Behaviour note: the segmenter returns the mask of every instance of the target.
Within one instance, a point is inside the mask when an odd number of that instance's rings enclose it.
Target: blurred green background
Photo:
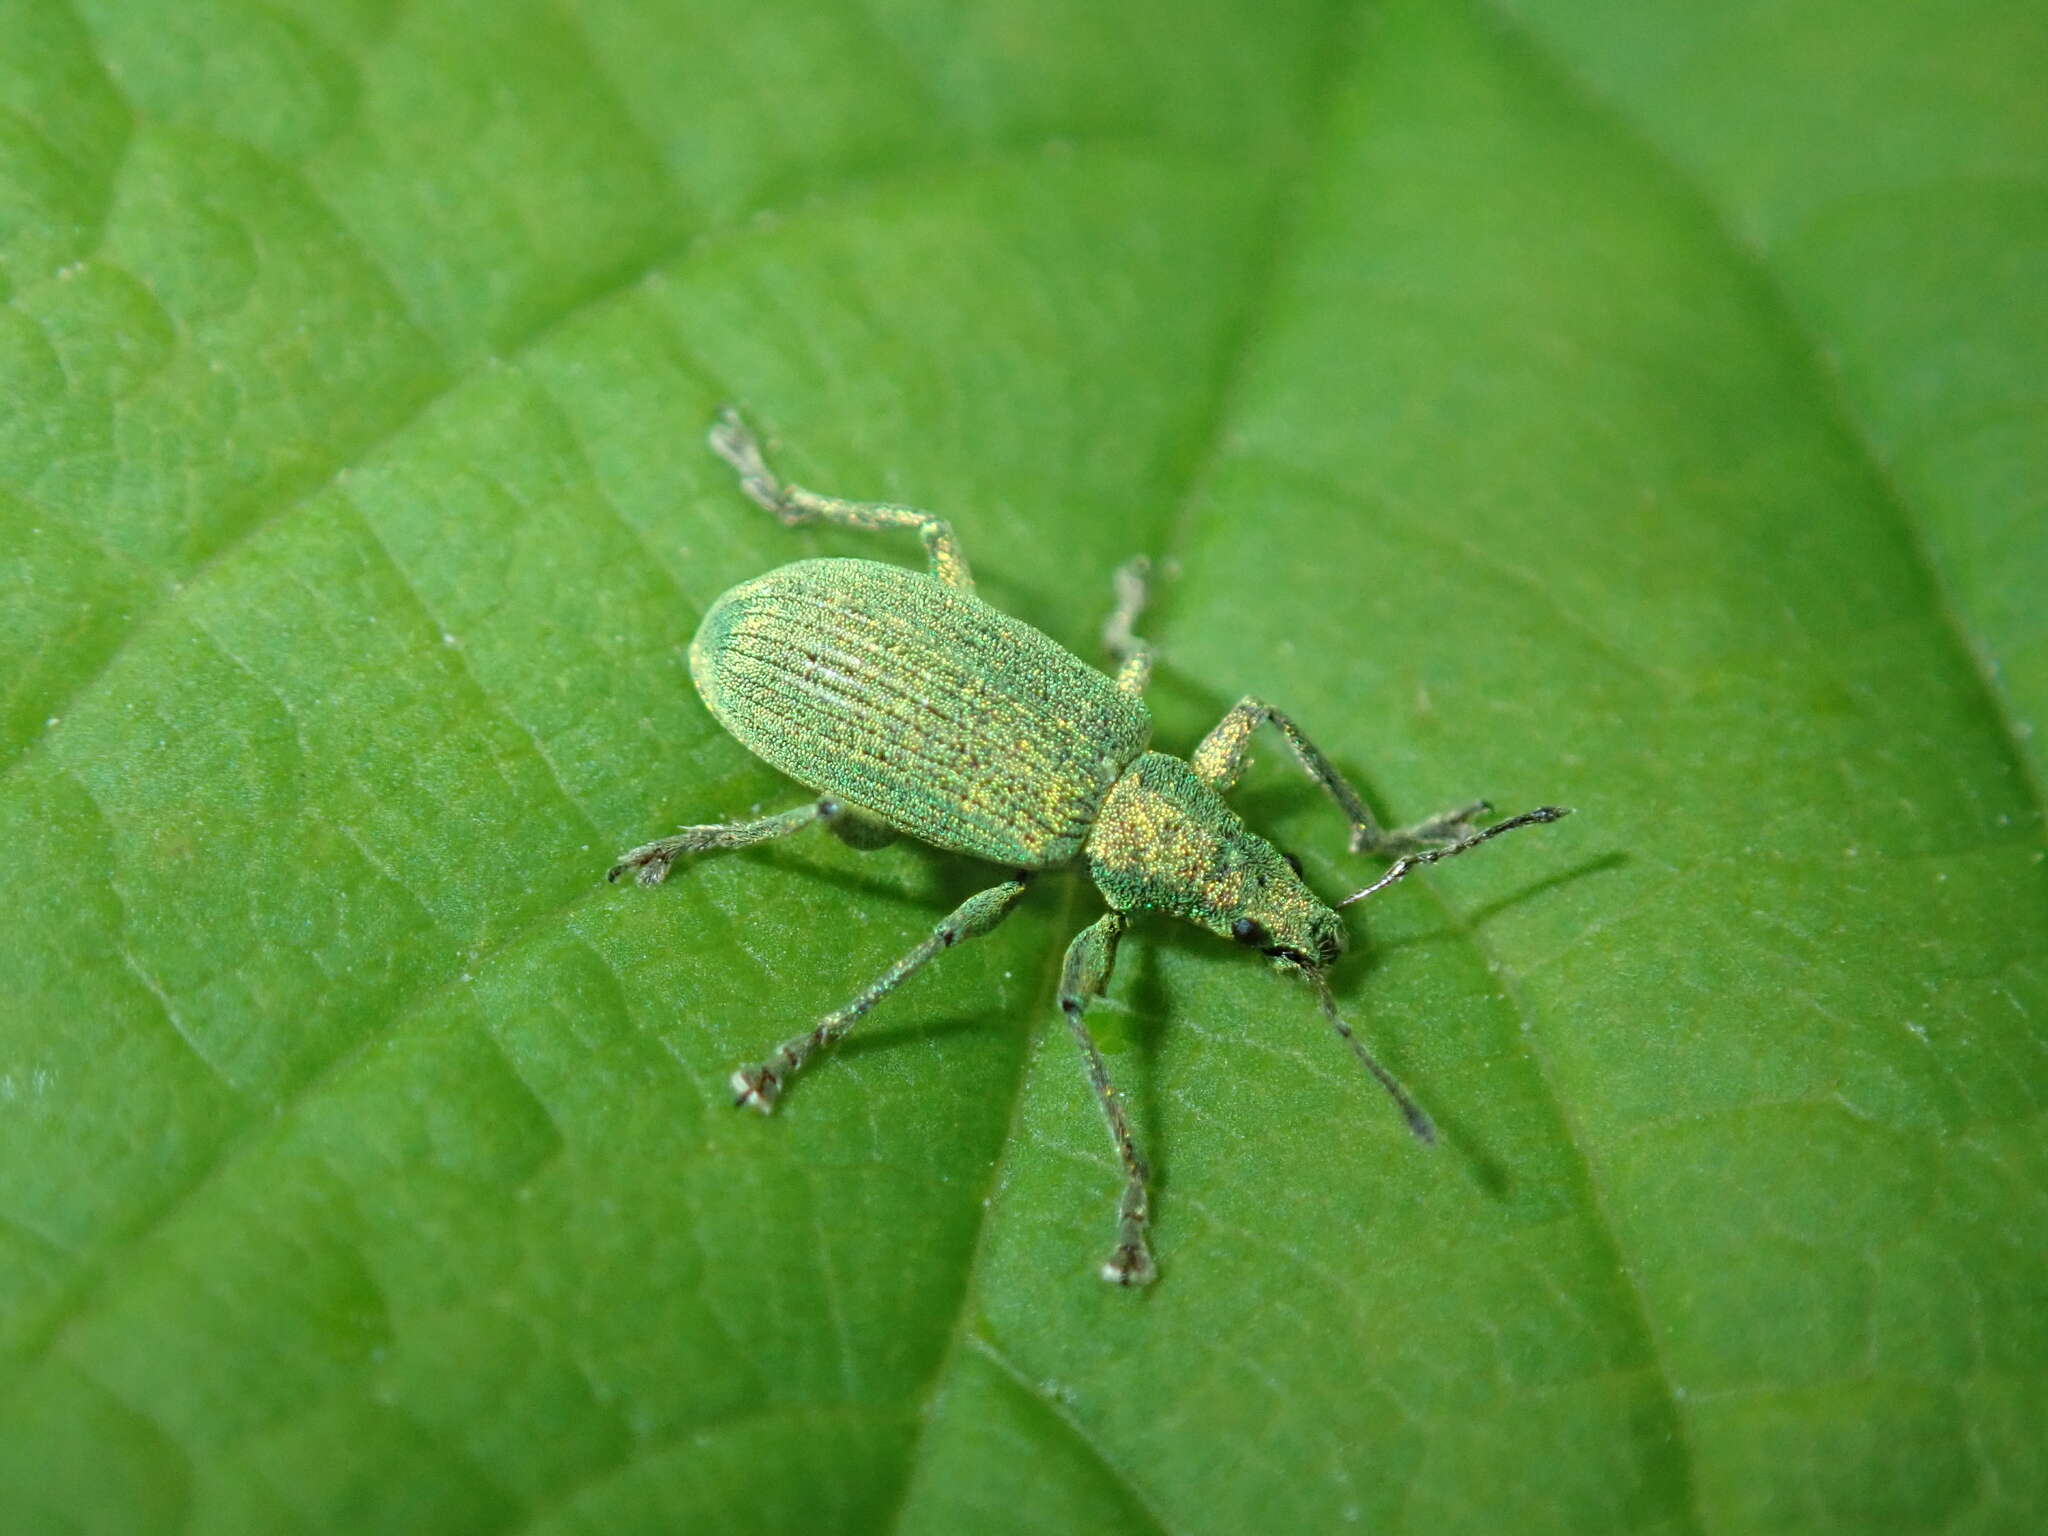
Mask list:
[[[2048,28],[2037,4],[1311,3],[666,4],[589,0],[0,0],[0,1373],[0,1524],[7,1532],[490,1531],[2028,1531],[2048,1522],[2048,910],[2041,811],[2048,693]],[[801,798],[710,725],[679,651],[719,590],[800,554],[886,552],[871,539],[786,533],[740,499],[701,436],[719,402],[743,401],[806,483],[951,515],[991,600],[1091,654],[1114,565],[1141,550],[1170,564],[1152,615],[1160,744],[1180,751],[1245,690],[1288,707],[1393,818],[1479,795],[1581,811],[1355,908],[1342,1004],[1445,1127],[1421,1149],[1297,992],[1201,934],[1141,928],[1097,1019],[1158,1170],[1157,1287],[1122,1295],[1096,1280],[1116,1176],[1050,993],[1062,943],[1097,910],[1085,886],[1051,881],[1010,925],[918,978],[765,1122],[729,1109],[724,1074],[861,985],[988,873],[909,845],[860,856],[821,836],[697,864],[651,894],[601,883],[613,853],[669,827]],[[1363,882],[1331,811],[1270,744],[1238,798],[1332,896]]]

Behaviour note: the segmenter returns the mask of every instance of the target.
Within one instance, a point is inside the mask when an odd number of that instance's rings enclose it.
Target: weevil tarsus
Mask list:
[[[768,465],[757,437],[733,408],[722,410],[709,434],[710,447],[738,473],[743,490],[758,505],[775,514],[787,527],[818,522],[865,531],[911,530],[917,533],[928,555],[932,574],[947,585],[967,593],[975,590],[971,572],[959,540],[947,521],[915,508],[880,502],[861,502],[823,495],[780,481]]]
[[[1148,597],[1150,561],[1142,554],[1129,560],[1113,574],[1114,607],[1103,628],[1102,639],[1105,648],[1117,664],[1116,685],[1121,692],[1142,697],[1148,684],[1155,656],[1154,646],[1134,633],[1134,625],[1144,608]]]
[[[629,872],[641,886],[654,886],[664,881],[674,860],[686,854],[747,847],[801,830],[819,820],[828,802],[821,801],[746,822],[694,825],[622,853],[606,875],[612,883]]]
[[[1149,1284],[1156,1273],[1146,1240],[1149,1217],[1149,1167],[1138,1149],[1123,1103],[1109,1076],[1107,1066],[1084,1018],[1089,1004],[1104,993],[1113,970],[1117,946],[1127,921],[1123,914],[1112,910],[1083,930],[1070,943],[1063,966],[1058,1004],[1078,1045],[1094,1096],[1101,1108],[1125,1175],[1125,1187],[1119,1202],[1117,1243],[1101,1271],[1103,1278],[1121,1286]]]
[[[989,933],[1007,917],[1030,884],[1030,872],[1020,871],[1007,881],[973,895],[933,927],[931,933],[846,1005],[823,1017],[813,1029],[782,1042],[765,1062],[733,1072],[731,1079],[736,1105],[751,1107],[766,1115],[789,1080],[813,1054],[843,1038],[874,1006],[937,955],[963,941]]]
[[[630,873],[638,884],[648,888],[664,882],[676,858],[695,853],[743,848],[791,834],[821,821],[848,845],[865,850],[887,845],[898,836],[894,829],[858,812],[829,796],[809,804],[750,821],[686,826],[674,834],[626,851],[606,873],[611,883]]]

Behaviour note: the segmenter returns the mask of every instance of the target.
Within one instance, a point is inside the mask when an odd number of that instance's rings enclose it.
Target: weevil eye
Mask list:
[[[1283,858],[1298,877],[1304,873],[1304,868],[1301,859],[1291,852],[1283,852]]]
[[[1231,930],[1233,938],[1238,942],[1248,945],[1258,945],[1263,943],[1265,935],[1261,925],[1248,917],[1239,917],[1233,922]]]

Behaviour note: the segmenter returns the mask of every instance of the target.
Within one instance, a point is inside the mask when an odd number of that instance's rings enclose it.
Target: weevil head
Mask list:
[[[1320,971],[1335,963],[1345,950],[1346,934],[1339,916],[1303,887],[1299,896],[1267,894],[1231,919],[1229,936],[1241,944],[1257,949],[1285,969],[1306,968]],[[1299,877],[1290,870],[1295,885],[1301,885]]]
[[[1268,956],[1284,966],[1322,970],[1342,955],[1346,940],[1341,918],[1308,888],[1293,860],[1248,827],[1181,759],[1148,752],[1134,762],[1107,795],[1086,845],[1091,874],[1111,906],[1119,910],[1160,909]]]

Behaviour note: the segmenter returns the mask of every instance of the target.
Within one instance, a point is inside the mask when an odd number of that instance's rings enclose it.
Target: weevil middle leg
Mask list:
[[[1288,716],[1254,696],[1247,695],[1223,717],[1201,742],[1189,759],[1196,775],[1219,793],[1228,793],[1242,775],[1251,736],[1261,724],[1271,723],[1282,735],[1302,768],[1336,803],[1350,824],[1349,851],[1391,858],[1463,840],[1477,831],[1477,819],[1489,813],[1491,805],[1483,799],[1440,813],[1405,829],[1384,830],[1357,792]]]
[[[932,932],[851,1001],[821,1019],[812,1030],[782,1042],[765,1062],[733,1072],[731,1079],[736,1105],[753,1107],[767,1114],[787,1082],[814,1053],[843,1037],[881,1000],[942,951],[966,939],[985,935],[1007,917],[1028,887],[1031,873],[1021,870],[1008,881],[972,896],[932,928]]]
[[[971,572],[957,536],[948,521],[914,508],[878,502],[860,502],[820,494],[779,480],[767,464],[758,439],[735,410],[728,408],[720,413],[709,433],[709,446],[739,474],[743,491],[758,505],[774,514],[788,527],[820,522],[867,531],[909,529],[918,533],[929,558],[932,575],[947,585],[966,592],[975,590]]]
[[[1113,910],[1075,936],[1066,954],[1058,1002],[1080,1049],[1093,1093],[1101,1107],[1124,1171],[1126,1184],[1118,1206],[1118,1243],[1102,1268],[1103,1278],[1121,1286],[1148,1284],[1156,1273],[1146,1240],[1149,1218],[1149,1168],[1137,1147],[1122,1101],[1110,1079],[1102,1055],[1085,1022],[1087,1004],[1106,990],[1126,918]]]
[[[676,833],[624,852],[606,874],[611,883],[630,871],[641,886],[651,887],[662,883],[675,859],[686,854],[747,847],[792,833],[821,821],[847,845],[864,850],[885,846],[898,836],[893,829],[829,796],[807,805],[751,821],[687,826]]]

